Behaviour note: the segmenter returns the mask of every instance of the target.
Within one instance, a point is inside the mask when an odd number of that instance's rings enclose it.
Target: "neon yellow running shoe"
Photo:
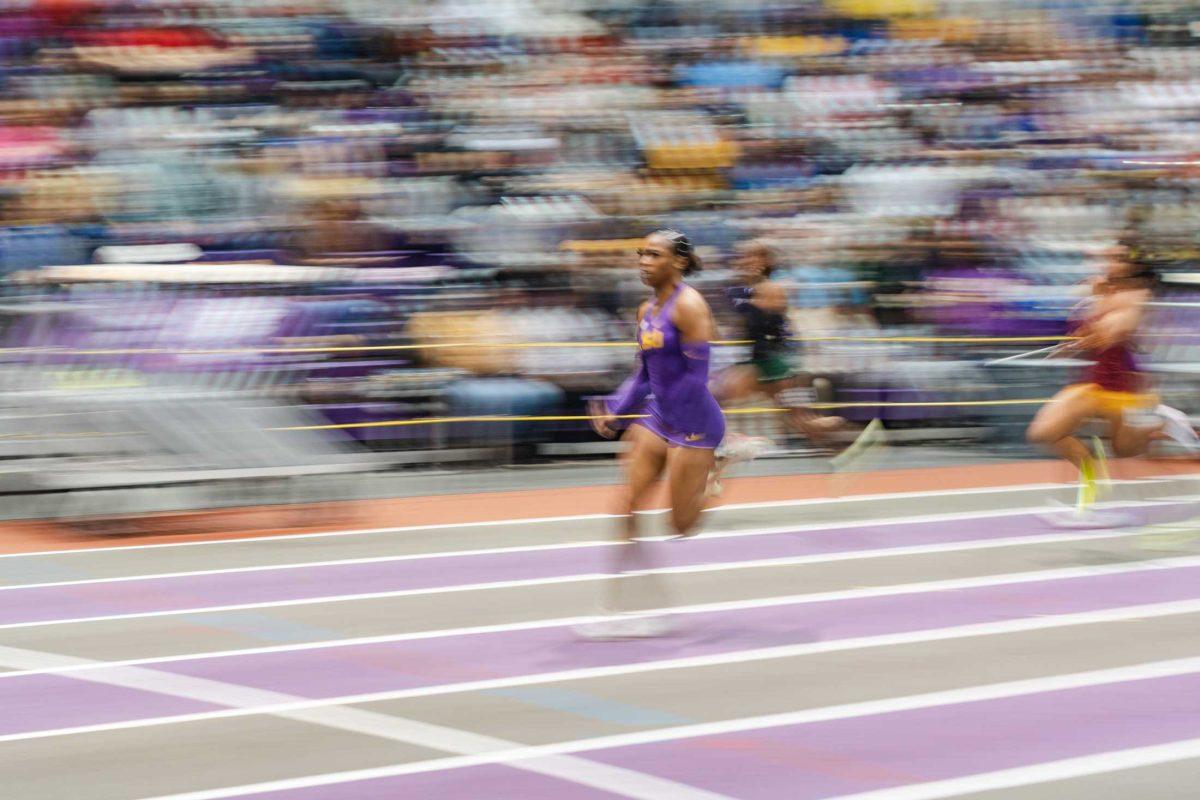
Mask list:
[[[1096,501],[1097,494],[1096,471],[1095,461],[1091,458],[1087,458],[1080,467],[1079,482],[1077,493],[1076,511],[1080,513],[1086,512]]]

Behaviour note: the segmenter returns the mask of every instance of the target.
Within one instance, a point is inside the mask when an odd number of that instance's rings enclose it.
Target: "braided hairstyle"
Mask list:
[[[650,234],[661,236],[672,242],[674,254],[685,257],[687,264],[682,272],[685,277],[700,272],[702,268],[702,264],[699,258],[695,253],[694,248],[690,240],[684,233],[671,229],[659,229]]]

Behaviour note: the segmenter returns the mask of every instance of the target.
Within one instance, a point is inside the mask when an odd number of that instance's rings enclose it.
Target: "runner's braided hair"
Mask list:
[[[687,264],[683,271],[684,277],[700,272],[702,268],[702,264],[690,240],[684,233],[671,229],[660,229],[651,234],[661,236],[672,242],[674,254],[685,257]]]

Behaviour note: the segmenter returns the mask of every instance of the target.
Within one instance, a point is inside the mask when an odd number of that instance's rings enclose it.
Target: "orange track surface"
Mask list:
[[[152,515],[133,518],[113,528],[120,535],[101,535],[51,521],[23,521],[0,524],[0,553],[19,553],[46,550],[106,548],[145,544],[229,540],[331,530],[393,527],[611,513],[616,497],[616,486],[603,485],[429,496],[292,506],[270,506]],[[882,471],[832,477],[825,474],[745,478],[729,480],[721,503],[749,503],[859,495],[981,488],[1070,481],[1074,477],[1064,463],[1053,461],[1028,462]],[[1188,462],[1121,462],[1117,476],[1124,478],[1197,473],[1197,466]]]

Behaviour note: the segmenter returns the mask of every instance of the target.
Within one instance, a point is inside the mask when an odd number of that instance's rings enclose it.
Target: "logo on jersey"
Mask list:
[[[658,330],[648,329],[640,332],[639,341],[640,349],[645,350],[661,349],[664,345],[664,336],[663,332]]]
[[[686,442],[694,442],[699,441],[703,439],[705,435],[701,433],[697,433],[695,434],[689,434],[684,437]]]

